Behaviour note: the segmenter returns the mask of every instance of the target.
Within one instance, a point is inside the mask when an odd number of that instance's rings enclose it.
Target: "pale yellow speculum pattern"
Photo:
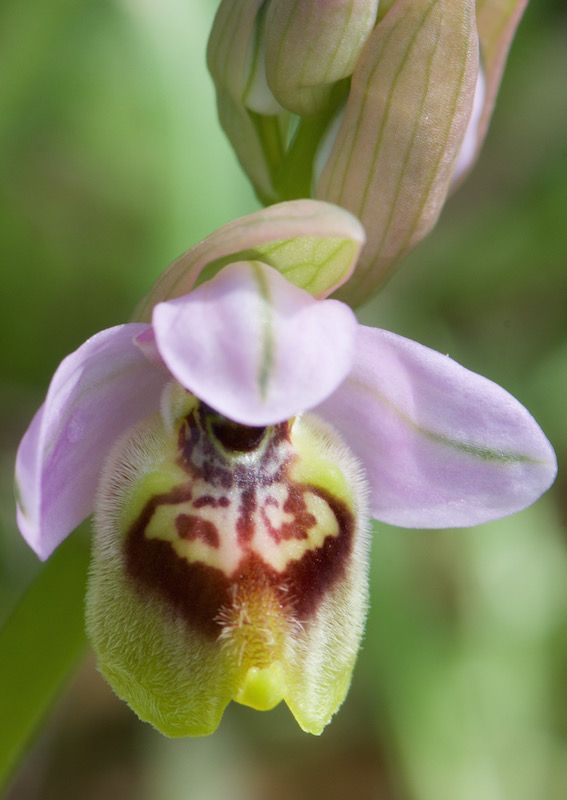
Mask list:
[[[286,484],[272,485],[264,500],[258,499],[259,508],[254,511],[249,523],[254,537],[244,545],[238,543],[237,524],[241,506],[238,491],[230,493],[230,507],[195,507],[193,500],[173,505],[163,505],[156,510],[146,530],[146,538],[168,541],[179,557],[190,563],[199,562],[223,571],[228,577],[232,576],[243,558],[251,552],[255,553],[269,566],[282,573],[290,561],[297,561],[308,551],[320,548],[327,536],[337,536],[339,532],[337,520],[327,502],[312,492],[305,490],[303,497],[306,513],[312,515],[313,523],[306,531],[306,538],[290,538],[277,541],[270,528],[277,534],[284,525],[294,525],[294,515],[283,509],[290,487]],[[214,526],[219,535],[218,545],[214,546],[198,537],[191,540],[180,538],[176,526],[176,520],[182,515],[196,518]],[[277,505],[266,500],[278,498]]]
[[[266,562],[278,572],[283,572],[290,562],[298,561],[308,552],[320,548],[327,537],[336,537],[339,533],[339,528],[337,520],[327,502],[322,498],[306,489],[302,497],[305,503],[305,512],[313,517],[313,522],[306,531],[306,538],[293,538],[279,541],[275,541],[263,521],[259,520],[256,535],[256,547]],[[289,523],[293,525],[295,515],[285,512],[281,506],[275,509],[270,505],[265,505],[263,511],[270,518],[273,529],[280,530],[283,525]]]

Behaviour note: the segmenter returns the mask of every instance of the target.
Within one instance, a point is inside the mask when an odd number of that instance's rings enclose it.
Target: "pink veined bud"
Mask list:
[[[335,83],[352,75],[363,47],[375,24],[379,5],[378,0],[304,0],[300,3],[291,3],[287,0],[271,0],[268,6],[266,21],[266,73],[268,83],[275,97],[283,107],[300,115],[307,116],[321,111],[325,106]]]
[[[474,0],[398,0],[373,31],[354,72],[348,98],[335,139],[316,179],[315,196],[346,207],[361,220],[367,232],[368,240],[355,275],[341,296],[352,304],[360,303],[381,286],[404,256],[428,233],[437,221],[450,187],[456,162],[472,111],[478,72],[478,44]]]

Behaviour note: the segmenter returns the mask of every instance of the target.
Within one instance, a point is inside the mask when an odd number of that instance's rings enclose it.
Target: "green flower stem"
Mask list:
[[[334,88],[326,108],[318,114],[301,118],[297,130],[279,170],[273,174],[279,200],[289,200],[312,196],[313,165],[316,153],[321,141],[338,109],[342,106],[348,93],[349,81],[345,80],[337,84]]]
[[[260,140],[266,163],[272,176],[276,175],[279,171],[285,155],[285,149],[281,126],[281,123],[277,116],[265,116],[249,111],[249,114],[256,128],[258,136]],[[276,198],[263,197],[260,193],[259,198],[264,205],[269,205],[274,202],[276,202]]]
[[[45,564],[0,630],[0,787],[5,784],[26,748],[31,737],[64,684],[67,677],[83,653],[86,645],[83,608],[89,557],[88,538],[79,530],[66,541]]]

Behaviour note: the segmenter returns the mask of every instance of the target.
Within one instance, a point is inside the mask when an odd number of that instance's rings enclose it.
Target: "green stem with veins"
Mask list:
[[[277,172],[272,173],[278,201],[303,198],[313,196],[313,174],[315,157],[319,146],[333,119],[345,101],[350,83],[348,79],[336,85],[331,93],[329,101],[323,110],[319,113],[301,118],[294,136],[282,162]]]

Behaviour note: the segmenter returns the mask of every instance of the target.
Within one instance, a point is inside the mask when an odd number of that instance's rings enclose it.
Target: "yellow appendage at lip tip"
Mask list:
[[[259,711],[270,711],[281,702],[285,693],[285,682],[283,669],[280,662],[274,662],[267,667],[263,668],[253,667],[249,668],[234,698],[236,702]]]

